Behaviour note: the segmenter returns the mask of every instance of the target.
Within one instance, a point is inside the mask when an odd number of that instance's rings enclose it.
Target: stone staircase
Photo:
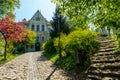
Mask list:
[[[100,48],[97,53],[93,54],[91,57],[92,63],[89,68],[86,72],[87,76],[87,79],[85,80],[120,80],[120,56],[116,55],[115,52],[116,48],[114,44],[115,42],[115,40],[108,39],[104,37],[101,37],[100,40],[101,41]]]

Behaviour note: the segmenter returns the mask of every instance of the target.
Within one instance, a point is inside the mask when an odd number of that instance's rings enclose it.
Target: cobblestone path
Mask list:
[[[20,56],[11,61],[0,67],[0,80],[71,80],[73,79],[69,77],[66,72],[60,69],[56,68],[55,64],[54,66],[53,63],[43,56],[41,52],[29,52],[31,53],[27,53]]]

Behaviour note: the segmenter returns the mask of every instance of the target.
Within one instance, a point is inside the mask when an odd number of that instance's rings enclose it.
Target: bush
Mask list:
[[[59,49],[60,47],[61,51],[62,56],[66,56],[67,54],[65,50],[65,48],[67,44],[67,35],[62,33],[61,33],[60,37],[60,41],[59,42],[59,38],[55,38],[54,43],[54,45],[57,51],[57,53],[59,53]],[[59,45],[60,45],[60,46],[59,47]]]
[[[82,69],[88,67],[90,63],[90,54],[93,54],[99,47],[99,41],[97,39],[97,33],[93,32],[89,30],[85,30],[80,29],[76,30],[72,32],[68,35],[66,35],[62,33],[61,32],[60,39],[60,48],[62,56],[62,59],[57,60],[56,64],[63,68],[63,69],[67,70],[71,70],[76,68],[76,67],[80,69]],[[42,45],[43,48],[46,54],[53,53],[58,54],[59,48],[59,38],[54,38],[56,39],[51,39],[47,41],[47,42]]]
[[[85,30],[79,29],[77,30],[76,30],[72,32],[67,36],[63,34],[61,34],[60,38],[60,42],[61,52],[64,53],[62,52],[66,53],[67,57],[69,55],[73,56],[75,61],[77,62],[75,63],[81,65],[85,66],[89,64],[90,62],[90,54],[94,53],[99,47],[99,41],[97,39],[97,33],[93,32],[89,30]],[[54,47],[55,45],[56,50],[59,50],[59,45],[58,47],[59,42],[57,37],[54,42]]]
[[[0,41],[0,55],[3,55],[4,53],[4,43],[5,45],[4,41]]]
[[[52,53],[56,52],[56,50],[54,46],[54,41],[53,43],[54,39],[49,39],[48,41],[42,44],[42,47],[45,53]]]
[[[64,57],[61,59],[56,61],[56,65],[59,67],[60,67],[65,70],[69,70],[68,71],[75,69],[75,65],[76,65],[72,56],[67,56],[69,57]]]
[[[18,42],[13,44],[14,45],[14,49],[13,53],[16,54],[21,53],[25,53],[25,44],[22,42]]]
[[[71,32],[68,36],[68,44],[66,46],[66,50],[69,50],[72,55],[75,56],[76,62],[77,64],[85,66],[86,63],[87,65],[87,61],[89,65],[90,59],[89,55],[93,53],[98,49],[99,45],[99,41],[97,39],[97,33],[93,32],[89,30],[84,30],[78,29],[78,30]]]

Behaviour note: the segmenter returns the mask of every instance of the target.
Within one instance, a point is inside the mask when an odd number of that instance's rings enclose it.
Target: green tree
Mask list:
[[[0,18],[5,17],[3,16],[8,15],[12,13],[13,13],[13,12],[15,8],[19,8],[20,6],[20,0],[0,0]]]
[[[61,15],[58,17],[59,12],[59,8],[56,8],[54,15],[54,17],[52,17],[52,22],[51,20],[52,28],[53,28],[50,33],[51,38],[54,38],[59,36],[59,29],[60,29],[60,32],[67,34],[70,32],[70,27],[68,22],[65,16],[66,15]],[[59,25],[60,28],[58,29],[58,23]]]
[[[14,43],[14,53],[21,52],[26,52],[27,50],[27,46],[31,45],[35,43],[36,35],[35,31],[32,31],[28,29],[26,29],[24,33],[26,36],[25,35],[25,40],[21,42]]]
[[[120,20],[120,0],[50,0],[53,2],[63,10],[61,11],[63,11],[69,16],[71,20],[75,20],[75,23],[79,23],[78,22],[82,25],[80,20],[78,19],[81,19],[81,15],[84,19],[82,20],[89,23],[93,23],[98,29],[101,28],[107,27],[107,28],[109,32],[110,35],[110,29],[113,29],[113,31],[116,35],[117,34],[118,39],[120,38],[119,36],[120,28],[120,24],[119,26]],[[120,46],[120,41],[119,44]]]
[[[87,18],[88,19],[87,13],[90,12],[88,10],[85,12],[81,11],[81,6],[80,8],[81,4],[81,1],[77,0],[50,0],[57,5],[57,7],[58,5],[61,11],[62,12],[63,12],[68,16],[70,21],[71,21],[72,25],[71,23],[72,27],[78,28],[78,27],[83,29],[87,29],[88,27],[89,22],[88,22]]]
[[[104,26],[119,28],[120,26],[119,27],[120,19],[120,0],[50,0],[53,2],[62,9],[64,9],[61,11],[63,11],[71,18],[69,19],[73,19],[73,21],[75,17],[76,20],[74,21],[80,22],[81,25],[81,21],[78,19],[81,19],[81,15],[83,19],[84,17],[83,21],[87,22],[91,22],[95,24],[97,26],[102,27],[106,27]]]
[[[36,35],[35,31],[32,31],[28,29],[26,31],[26,38],[25,43],[28,45],[34,44],[35,43]]]

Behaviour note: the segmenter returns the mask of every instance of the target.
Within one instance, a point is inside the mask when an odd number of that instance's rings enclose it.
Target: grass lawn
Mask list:
[[[46,57],[50,59],[54,64],[59,57],[60,56],[56,53],[46,53],[48,54],[44,53],[43,53]]]
[[[23,54],[10,54],[12,55],[8,55],[6,56],[7,60],[4,60],[4,56],[0,56],[0,66],[1,66],[6,63],[19,56]]]

